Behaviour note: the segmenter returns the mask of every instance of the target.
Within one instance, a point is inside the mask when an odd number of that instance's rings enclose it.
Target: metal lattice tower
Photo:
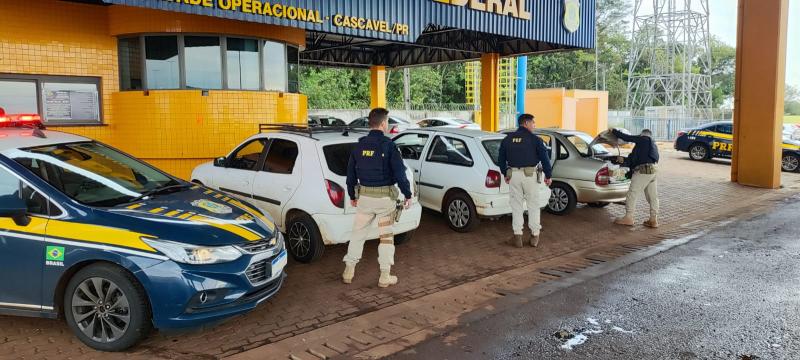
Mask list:
[[[710,66],[711,62],[708,0],[635,0],[632,34],[632,50],[630,56],[628,87],[626,106],[635,113],[650,107],[671,107],[686,118],[705,117],[712,105]],[[643,4],[652,3],[652,13],[643,14]]]
[[[481,70],[480,62],[473,61],[465,63],[465,81],[466,103],[470,105],[476,110],[480,105],[480,82]]]

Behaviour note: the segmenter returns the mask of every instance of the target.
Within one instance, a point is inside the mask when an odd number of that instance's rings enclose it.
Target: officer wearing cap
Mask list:
[[[388,111],[383,108],[375,108],[369,113],[368,122],[370,130],[367,136],[361,138],[350,155],[347,172],[347,186],[352,206],[357,208],[352,234],[344,261],[346,266],[343,275],[343,282],[348,284],[352,282],[356,265],[360,259],[368,232],[376,219],[381,241],[378,246],[378,261],[380,268],[379,287],[387,287],[397,283],[397,277],[390,274],[391,267],[394,263],[394,239],[392,229],[396,207],[396,201],[401,191],[405,198],[403,206],[408,209],[412,195],[411,188],[406,173],[406,168],[398,148],[385,134],[388,130]]]
[[[643,192],[650,206],[650,218],[644,222],[645,226],[655,228],[659,226],[658,221],[659,201],[657,191],[657,164],[659,160],[659,154],[657,146],[652,137],[652,132],[648,129],[644,129],[639,136],[626,134],[616,129],[612,129],[612,133],[620,139],[635,144],[634,148],[629,156],[624,161],[622,165],[631,169],[631,182],[626,199],[626,215],[615,220],[615,224],[630,226],[634,225],[634,213],[637,200]]]
[[[508,134],[501,143],[499,151],[499,164],[501,171],[505,176],[506,183],[510,184],[510,200],[512,211],[512,221],[513,235],[509,242],[520,249],[523,245],[523,238],[524,214],[523,204],[527,204],[528,216],[528,224],[531,232],[530,243],[534,248],[538,246],[541,227],[540,222],[540,211],[537,186],[543,181],[548,187],[551,183],[552,170],[547,148],[541,139],[532,133],[535,128],[534,116],[529,114],[523,114],[518,117],[519,128],[514,132]]]

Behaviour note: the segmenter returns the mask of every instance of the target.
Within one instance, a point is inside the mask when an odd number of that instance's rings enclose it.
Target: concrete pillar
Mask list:
[[[499,61],[499,54],[495,53],[489,53],[481,55],[481,101],[481,128],[485,131],[493,132],[498,130],[499,118]]]
[[[739,0],[738,19],[738,41],[737,39],[733,155],[731,180],[740,184],[765,188],[779,188],[781,181],[780,167],[782,138],[781,131],[784,106],[786,51],[788,10],[788,0]]]
[[[371,102],[370,104],[371,108],[381,107],[385,108],[387,106],[386,87],[386,66],[373,66],[369,68],[371,73],[370,82],[370,98]]]

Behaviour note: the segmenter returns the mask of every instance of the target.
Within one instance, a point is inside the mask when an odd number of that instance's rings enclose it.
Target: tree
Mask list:
[[[800,89],[791,85],[786,84],[785,89],[785,96],[784,103],[785,113],[789,115],[800,115]]]
[[[712,102],[714,107],[717,107],[733,96],[735,84],[735,71],[736,49],[713,36],[710,43],[712,61],[710,70],[711,80],[713,86],[712,93]]]
[[[597,45],[599,72],[599,83],[595,83],[595,50],[589,50],[539,55],[529,57],[528,72],[528,88],[563,87],[567,88],[590,89],[599,88],[609,91],[609,108],[624,108],[627,88],[627,58],[630,47],[630,43],[626,35],[629,14],[631,5],[629,0],[598,0],[596,17],[597,21]]]

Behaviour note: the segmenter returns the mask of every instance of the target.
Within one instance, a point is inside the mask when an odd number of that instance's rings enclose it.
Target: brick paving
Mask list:
[[[119,354],[98,353],[81,344],[61,321],[0,316],[0,358],[161,358],[176,359],[225,357],[286,339],[398,304],[404,303],[494,275],[621,239],[646,239],[651,243],[679,233],[683,227],[699,228],[706,221],[716,221],[765,201],[765,197],[778,192],[739,186],[728,181],[730,168],[725,161],[699,163],[686,160],[686,155],[665,149],[659,178],[663,228],[658,231],[646,230],[640,225],[631,229],[610,225],[611,220],[625,209],[619,205],[611,205],[603,209],[581,207],[566,217],[543,215],[542,243],[539,248],[515,249],[501,244],[510,235],[510,217],[494,221],[485,220],[475,232],[466,235],[452,232],[438,214],[425,211],[420,228],[412,241],[397,248],[395,272],[400,278],[399,285],[382,290],[376,286],[378,274],[376,245],[368,243],[352,285],[346,286],[339,282],[346,245],[328,247],[321,261],[308,265],[289,262],[287,283],[276,297],[252,312],[207,329],[171,334],[156,334],[129,353]],[[544,279],[580,269],[593,261],[571,259],[540,273]],[[800,174],[784,174],[784,193],[800,192]],[[614,248],[592,259],[602,261],[636,250],[637,246],[631,245],[626,248]],[[647,215],[644,204],[640,204],[636,222],[641,223]],[[354,343],[374,341],[379,334],[371,334],[372,339],[351,339]]]

